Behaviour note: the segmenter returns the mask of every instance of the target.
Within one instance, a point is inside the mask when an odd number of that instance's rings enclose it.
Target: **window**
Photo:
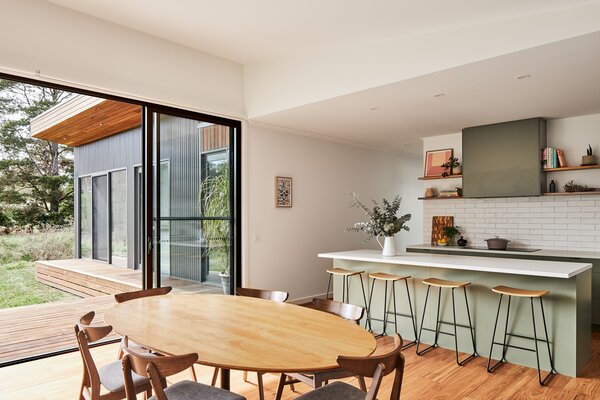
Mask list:
[[[91,177],[85,177],[79,179],[79,192],[80,214],[79,232],[80,234],[80,254],[82,258],[92,258],[92,181]]]
[[[127,224],[128,220],[127,211],[127,170],[114,171],[110,173],[111,178],[110,185],[110,204],[111,226],[111,263],[118,266],[127,267],[127,251],[128,247],[127,234]]]

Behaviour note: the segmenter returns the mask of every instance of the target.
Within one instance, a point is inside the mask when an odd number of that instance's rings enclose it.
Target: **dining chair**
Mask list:
[[[91,312],[80,318],[80,322],[88,322],[85,327],[78,324],[74,327],[79,350],[83,363],[83,376],[79,394],[79,400],[117,400],[126,398],[125,388],[122,371],[122,365],[121,360],[117,360],[108,364],[98,368],[95,363],[90,350],[91,345],[106,337],[112,330],[112,326],[89,326],[93,319],[95,313]],[[136,374],[132,376],[131,389],[133,393],[145,393],[145,398],[151,395],[151,385],[148,379]],[[104,388],[106,393],[102,393]]]
[[[155,394],[154,400],[182,400],[201,399],[224,400],[246,400],[244,397],[223,389],[188,380],[180,381],[167,387],[166,378],[189,368],[198,360],[198,354],[192,353],[183,355],[161,356],[145,353],[136,353],[127,347],[127,337],[124,337],[121,345],[124,351],[124,356],[122,360],[122,377],[125,383],[126,400],[136,400],[135,376],[142,376],[149,379]]]
[[[284,386],[300,382],[304,383],[315,389],[327,384],[329,380],[340,379],[357,376],[361,389],[366,390],[366,385],[363,377],[341,368],[328,371],[322,371],[307,373],[282,373],[280,377],[275,399],[280,400],[282,396]],[[357,305],[345,303],[327,299],[317,298],[312,299],[312,307],[317,310],[329,313],[345,319],[352,323],[359,324],[366,310],[362,307]]]
[[[258,298],[280,302],[284,302],[289,298],[289,293],[282,291],[248,288],[237,288],[236,293],[239,296]],[[259,394],[259,400],[264,400],[263,374],[262,372],[257,372],[257,382]],[[215,367],[212,380],[212,385],[215,386],[220,369]],[[243,380],[248,383],[248,371],[243,371]]]
[[[78,322],[78,326],[79,330],[86,328],[91,326],[95,317],[95,311],[90,311],[81,317]],[[149,351],[143,347],[132,342],[130,342],[130,347],[132,347],[138,352],[144,352]],[[118,360],[122,358],[122,351],[121,347],[119,347],[117,356]]]
[[[128,292],[119,293],[114,295],[115,300],[119,303],[121,303],[132,300],[146,297],[166,295],[172,291],[172,286],[163,286],[165,287],[147,289]],[[132,341],[129,341],[129,347],[133,348],[137,347],[137,351],[144,350],[143,346],[137,344]],[[190,373],[194,381],[197,381],[197,377],[196,372],[193,365],[190,368]],[[119,358],[122,358],[122,348],[119,348]]]
[[[140,290],[115,294],[114,297],[117,303],[121,303],[132,300],[146,297],[155,296],[166,295],[172,291],[172,287],[168,286],[156,288]]]
[[[372,378],[370,387],[367,391],[359,389],[347,383],[341,381],[337,381],[309,392],[296,398],[298,400],[375,400],[381,385],[383,377],[395,371],[395,375],[390,394],[390,400],[399,400],[400,398],[403,377],[405,364],[405,357],[401,354],[403,341],[400,335],[394,335],[394,349],[382,355],[363,357],[349,357],[340,355],[337,359],[338,364],[347,371],[359,376]]]

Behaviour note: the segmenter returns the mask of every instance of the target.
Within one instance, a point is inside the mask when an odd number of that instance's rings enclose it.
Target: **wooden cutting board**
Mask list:
[[[448,226],[454,226],[454,216],[434,216],[432,219],[432,231],[431,244],[436,245],[439,239],[445,238],[444,228]]]

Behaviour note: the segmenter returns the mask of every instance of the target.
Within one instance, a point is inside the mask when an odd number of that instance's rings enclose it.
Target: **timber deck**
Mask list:
[[[103,313],[115,303],[113,295],[120,292],[142,289],[142,272],[114,266],[99,261],[74,259],[75,260],[40,261],[36,262],[36,277],[38,281],[82,297],[74,300],[4,309],[0,309],[0,364],[19,359],[76,347],[76,343],[73,328],[77,320],[84,314],[90,311],[96,311],[95,323],[103,323]],[[173,286],[173,292],[222,293],[221,287],[201,284],[196,282],[176,278],[162,277],[162,286]]]
[[[65,260],[36,261],[36,280],[45,284],[81,297],[91,297],[107,295],[112,295],[123,292],[142,289],[142,271],[111,265],[101,261],[86,259],[69,259]],[[220,286],[202,284],[194,281],[170,277],[161,276],[161,286],[172,286],[175,291],[211,293],[222,293]]]

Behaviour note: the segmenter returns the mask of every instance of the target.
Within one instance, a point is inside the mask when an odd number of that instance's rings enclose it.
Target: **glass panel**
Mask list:
[[[118,266],[127,267],[127,250],[128,246],[127,239],[127,170],[111,172],[111,238],[111,263]]]
[[[213,285],[214,289],[201,289],[219,292],[230,292],[228,283],[222,289],[220,273],[227,282],[229,277],[231,215],[230,208],[229,143],[230,127],[218,125],[167,115],[159,115],[160,153],[158,157],[160,161],[160,213],[159,218],[160,236],[160,268],[164,286],[168,280],[174,287],[181,283],[176,280],[185,280],[206,284]]]
[[[106,175],[92,177],[93,194],[92,199],[93,225],[92,237],[93,243],[92,250],[93,258],[104,261],[108,261],[108,189],[107,184],[108,180]]]
[[[161,216],[166,217],[170,217],[170,165],[169,160],[163,160],[160,163],[160,211]],[[165,276],[170,276],[170,250],[171,224],[169,220],[161,219],[160,224],[160,233],[161,243],[165,243],[166,245],[161,246],[160,256],[161,270],[161,274]]]
[[[135,269],[140,269],[142,265],[144,244],[143,239],[144,235],[142,230],[143,224],[143,189],[142,180],[143,182],[142,167],[135,167],[134,172],[135,179],[134,180],[135,188],[134,217],[135,251]]]
[[[79,179],[79,193],[80,215],[79,227],[80,241],[80,253],[82,258],[92,258],[92,190],[91,177],[85,177]]]

